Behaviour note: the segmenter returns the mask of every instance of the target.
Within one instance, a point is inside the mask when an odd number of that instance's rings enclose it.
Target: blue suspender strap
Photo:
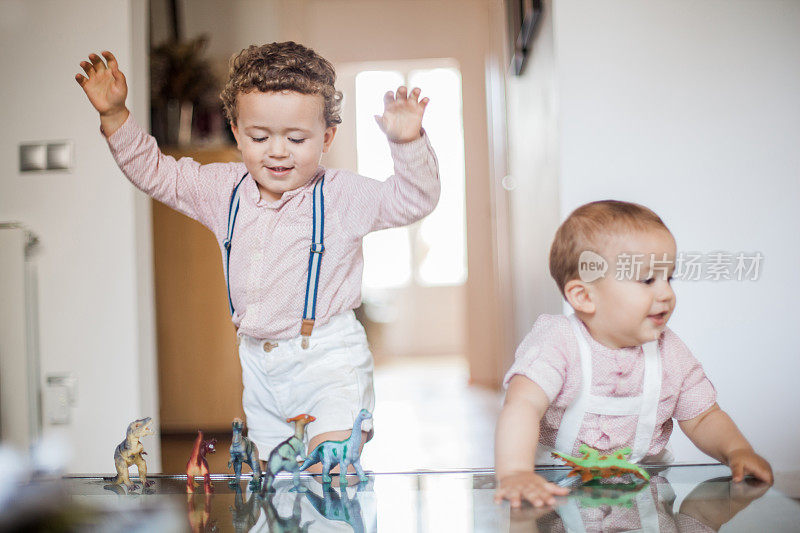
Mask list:
[[[234,188],[232,193],[229,207],[227,233],[226,239],[223,242],[225,253],[225,273],[230,313],[233,317],[234,309],[232,302],[230,286],[230,277],[229,272],[231,244],[236,218],[237,217],[240,203],[240,187],[248,173],[245,173]]]
[[[320,265],[324,249],[324,197],[323,193],[324,179],[324,174],[314,186],[313,195],[313,217],[312,240],[310,251],[305,300],[301,332],[303,349],[309,346],[309,338],[312,332],[315,320],[315,313],[320,272]]]

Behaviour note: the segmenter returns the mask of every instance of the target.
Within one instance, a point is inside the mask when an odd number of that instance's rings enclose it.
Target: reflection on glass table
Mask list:
[[[262,496],[248,489],[249,476],[244,476],[238,486],[228,487],[230,476],[214,475],[214,494],[185,494],[185,476],[152,475],[154,485],[143,490],[139,485],[133,492],[111,485],[100,476],[66,476],[56,483],[37,482],[20,488],[20,494],[39,494],[38,512],[29,500],[26,528],[57,512],[73,515],[70,532],[103,523],[95,518],[102,515],[108,525],[116,515],[129,528],[149,531],[156,523],[160,531],[240,531],[466,532],[523,531],[527,532],[638,531],[754,531],[775,532],[800,530],[800,504],[776,489],[752,480],[737,484],[731,483],[729,469],[722,465],[675,465],[649,469],[652,482],[600,483],[581,485],[573,478],[565,478],[568,469],[555,467],[540,470],[546,478],[570,486],[570,495],[559,499],[554,508],[535,509],[527,505],[512,511],[507,503],[494,504],[494,474],[489,470],[369,474],[369,480],[360,484],[353,475],[350,486],[341,489],[335,476],[333,484],[322,486],[318,477],[302,476],[300,486],[294,487],[290,477],[278,477],[274,491]],[[4,509],[0,518],[0,526],[21,525],[20,515]]]

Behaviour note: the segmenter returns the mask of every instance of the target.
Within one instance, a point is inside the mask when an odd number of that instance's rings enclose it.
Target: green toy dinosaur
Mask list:
[[[351,435],[348,439],[340,441],[325,441],[319,444],[308,456],[300,469],[304,470],[315,463],[323,462],[323,483],[330,483],[332,479],[329,473],[331,468],[338,464],[340,468],[340,486],[347,485],[346,475],[349,465],[353,464],[360,481],[366,481],[367,477],[360,464],[361,427],[363,420],[372,418],[371,413],[365,409],[361,409],[354,423]]]
[[[574,457],[554,451],[552,456],[560,459],[573,468],[566,477],[580,476],[583,484],[595,478],[608,478],[617,477],[629,473],[634,475],[645,481],[649,481],[650,475],[642,468],[625,460],[631,453],[631,447],[622,448],[611,453],[603,453],[590,447],[584,443],[578,448],[583,457]]]
[[[272,450],[267,460],[261,490],[262,494],[272,490],[275,478],[280,471],[292,471],[295,485],[299,485],[299,464],[297,458],[305,459],[304,448],[304,442],[305,426],[309,423],[314,421],[315,417],[307,414],[303,414],[286,420],[295,424],[295,434],[281,443]]]

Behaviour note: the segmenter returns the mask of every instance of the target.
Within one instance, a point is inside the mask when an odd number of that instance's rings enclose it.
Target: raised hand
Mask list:
[[[128,90],[125,76],[119,69],[117,61],[113,54],[107,50],[102,53],[103,58],[93,53],[88,56],[90,61],[81,61],[80,66],[87,75],[76,74],[75,79],[89,98],[90,102],[100,115],[104,130],[108,135],[122,125],[129,113],[125,105]]]
[[[408,142],[418,139],[421,135],[421,127],[422,119],[425,109],[429,102],[427,97],[420,99],[420,88],[414,88],[409,95],[406,86],[400,86],[395,93],[388,91],[384,96],[384,112],[382,116],[375,115],[376,122],[390,141],[400,143]]]

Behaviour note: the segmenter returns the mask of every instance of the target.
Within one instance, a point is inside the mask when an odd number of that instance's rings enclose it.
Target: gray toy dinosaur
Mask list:
[[[254,444],[246,437],[242,435],[243,426],[243,422],[240,418],[235,418],[232,423],[232,443],[230,447],[230,459],[227,466],[229,469],[233,465],[235,475],[234,479],[229,481],[229,485],[233,486],[239,484],[241,473],[241,468],[243,463],[248,464],[252,471],[252,478],[250,484],[251,489],[256,490],[261,487],[261,474],[258,451]]]
[[[340,441],[325,441],[320,443],[308,456],[299,470],[304,470],[314,464],[321,462],[323,466],[323,483],[330,483],[332,479],[330,475],[330,469],[338,464],[340,468],[340,486],[347,485],[346,476],[349,465],[353,465],[360,481],[366,481],[367,477],[360,464],[361,427],[363,420],[372,418],[371,412],[362,408],[355,420],[351,435],[348,439]]]

